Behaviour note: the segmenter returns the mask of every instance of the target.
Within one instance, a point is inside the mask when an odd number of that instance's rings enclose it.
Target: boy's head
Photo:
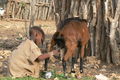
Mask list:
[[[29,32],[30,36],[30,40],[33,40],[38,47],[41,43],[42,45],[45,38],[45,35],[43,31],[40,27],[36,26],[32,26],[34,27],[31,27]]]

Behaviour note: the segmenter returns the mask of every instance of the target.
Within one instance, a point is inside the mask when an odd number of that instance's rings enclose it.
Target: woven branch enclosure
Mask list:
[[[31,11],[31,4],[30,6],[31,1],[29,0],[9,0],[7,4],[7,10],[6,8],[7,12],[6,13],[7,17],[6,15],[7,18],[20,19],[25,19],[25,18],[29,20],[30,19]],[[35,12],[34,16],[35,20],[53,20],[54,18],[54,14],[53,9],[52,0],[34,0],[35,5],[34,6],[34,12],[35,10],[34,14]]]

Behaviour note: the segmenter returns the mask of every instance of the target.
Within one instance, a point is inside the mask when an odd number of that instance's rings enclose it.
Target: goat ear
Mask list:
[[[59,33],[60,32],[55,32],[53,36],[54,38],[58,37]]]
[[[64,39],[63,35],[59,35],[58,34],[57,39]]]

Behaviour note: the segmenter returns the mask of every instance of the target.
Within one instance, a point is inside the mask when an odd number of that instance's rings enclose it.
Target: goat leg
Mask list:
[[[83,58],[80,58],[80,72],[83,73]]]
[[[80,63],[80,72],[83,73],[83,62],[84,52],[85,44],[82,44],[81,50]]]
[[[71,68],[71,73],[75,73],[74,68],[75,59],[76,58],[72,57],[72,61]]]
[[[64,75],[66,72],[66,61],[64,59],[62,61],[63,69]]]
[[[45,69],[43,70],[47,71],[48,64],[49,58],[48,58],[46,59],[45,60],[45,64],[44,65]]]

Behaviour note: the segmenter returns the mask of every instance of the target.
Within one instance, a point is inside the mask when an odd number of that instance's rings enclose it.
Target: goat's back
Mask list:
[[[83,20],[84,21],[80,20],[82,21],[79,21],[72,20],[70,21],[64,25],[64,26],[60,31],[60,36],[61,34],[64,38],[65,39],[69,40],[76,41],[80,40],[84,42],[89,40],[89,31],[87,26],[87,22]]]

